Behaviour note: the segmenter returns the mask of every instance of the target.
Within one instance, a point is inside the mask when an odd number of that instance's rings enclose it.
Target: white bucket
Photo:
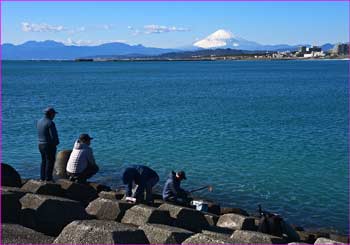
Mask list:
[[[196,206],[196,210],[206,212],[208,211],[208,204],[201,200],[193,200],[192,202],[191,200],[191,205]]]

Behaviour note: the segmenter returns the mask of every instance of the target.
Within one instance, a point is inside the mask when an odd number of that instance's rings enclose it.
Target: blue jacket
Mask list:
[[[127,185],[126,193],[127,197],[132,195],[132,185],[134,181],[138,186],[137,191],[139,192],[143,191],[146,186],[147,182],[152,179],[157,179],[158,182],[159,178],[159,177],[157,173],[149,167],[141,165],[130,165],[132,166],[126,168],[123,173],[122,178],[124,184]],[[137,196],[141,193],[135,193],[135,196]]]
[[[186,191],[180,187],[180,179],[179,181],[176,177],[176,174],[173,170],[169,175],[167,180],[164,186],[162,194],[163,200],[173,199],[182,198],[186,196],[187,196]]]
[[[57,146],[59,144],[59,140],[57,130],[55,124],[52,120],[45,116],[37,122],[38,138],[39,144],[48,144],[53,146]]]

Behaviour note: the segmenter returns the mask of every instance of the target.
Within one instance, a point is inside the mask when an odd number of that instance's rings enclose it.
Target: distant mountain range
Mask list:
[[[19,45],[7,44],[2,44],[2,59],[7,60],[70,60],[78,58],[95,57],[134,57],[157,56],[164,54],[170,53],[171,57],[181,56],[190,51],[195,51],[219,49],[218,53],[229,52],[234,53],[236,52],[227,50],[234,50],[246,52],[249,51],[296,51],[301,45],[289,45],[285,44],[275,45],[263,45],[253,41],[249,41],[239,37],[234,36],[230,31],[220,29],[203,39],[195,42],[190,46],[179,49],[167,49],[148,47],[141,45],[129,45],[124,43],[116,42],[93,46],[68,46],[62,43],[50,40],[44,41],[29,41]],[[327,43],[321,46],[323,51],[327,51],[333,48],[334,44]],[[183,54],[174,55],[178,52]],[[312,46],[310,45],[302,45],[305,46]]]
[[[113,42],[115,43],[108,43],[96,46],[67,46],[62,43],[48,40],[40,42],[34,41],[29,41],[20,45],[6,44],[2,44],[2,59],[7,60],[30,60],[34,59],[36,60],[43,59],[58,60],[56,59],[65,60],[71,60],[76,58],[93,56],[116,55],[149,55],[147,56],[158,55],[164,53],[180,51],[175,49],[166,49],[145,47],[141,45],[130,45],[123,43]]]

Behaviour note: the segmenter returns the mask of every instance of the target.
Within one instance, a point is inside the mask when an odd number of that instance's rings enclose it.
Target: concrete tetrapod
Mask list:
[[[98,197],[97,191],[92,187],[87,184],[81,184],[69,181],[70,180],[61,179],[56,182],[61,185],[61,188],[65,190],[65,196],[70,199],[82,202],[83,204],[87,206],[90,202]]]
[[[1,221],[3,222],[7,222],[18,223],[20,219],[21,204],[19,200],[26,193],[19,193],[7,191],[2,190],[1,195],[1,215],[2,213]]]
[[[146,224],[138,227],[144,231],[148,239],[151,244],[179,244],[189,237],[193,235],[194,233],[190,231],[180,228],[166,225],[158,224]]]
[[[322,238],[318,238],[315,242],[314,244],[320,245],[323,244],[344,244],[346,243],[341,243],[330,239],[321,237]]]
[[[199,233],[196,234],[188,238],[184,241],[183,240],[182,244],[231,244],[234,242],[229,238],[225,239],[224,237],[217,237],[205,234]]]
[[[82,221],[74,221],[65,227],[59,236],[55,239],[54,244],[148,244],[149,242],[146,236],[143,231],[133,226],[119,223],[114,221],[94,220],[86,220]]]
[[[57,197],[53,196],[33,194],[28,193],[19,200],[22,206],[20,221],[21,224],[25,226],[44,233],[48,235],[58,235],[65,226],[74,220],[85,219],[89,217],[84,208],[79,202],[64,198]]]
[[[239,214],[245,216],[249,216],[248,212],[247,212],[244,210],[240,208],[228,207],[221,207],[220,210],[220,214],[222,215],[232,213]]]
[[[125,195],[124,191],[117,191],[119,192],[113,191],[103,191],[99,192],[98,196],[102,198],[108,199],[116,201],[117,200],[121,200],[124,196]]]
[[[174,221],[174,225],[182,228],[196,232],[200,232],[203,228],[204,229],[208,227],[208,222],[204,216],[202,212],[192,209],[179,206],[171,204],[165,203],[166,204],[162,204],[159,208],[161,210],[166,210],[170,212],[170,216],[175,219]]]
[[[61,178],[67,178],[66,167],[72,150],[62,150],[57,153],[56,159],[54,165],[54,171],[55,175]]]
[[[274,236],[267,234],[253,231],[237,230],[231,235],[231,239],[232,239],[234,243],[240,243],[259,244],[285,244],[286,242],[285,240],[279,237]]]
[[[139,205],[133,206],[133,207],[127,210],[123,218],[122,219],[122,223],[131,224],[139,226],[149,223],[165,224],[167,225],[171,224],[171,220],[170,216],[169,211],[165,210],[160,210],[156,208],[141,204]]]
[[[43,234],[33,230],[17,224],[2,224],[2,244],[51,244],[54,240],[55,238]]]
[[[94,182],[88,182],[88,185],[95,189],[97,193],[99,193],[103,191],[107,192],[111,191],[111,188],[109,186],[102,184]]]
[[[255,228],[255,222],[254,218],[232,213],[227,214],[221,215],[217,223],[217,226],[221,227],[230,228],[236,230],[254,230]]]
[[[86,207],[86,212],[95,218],[101,220],[110,220],[121,221],[126,211],[130,208],[134,206],[134,204],[127,203],[126,201],[114,201],[109,199],[101,198],[97,198],[89,204],[87,208]]]
[[[21,187],[22,183],[21,182],[21,178],[19,174],[14,168],[9,165],[5,163],[1,163],[1,185],[4,186]]]
[[[59,184],[44,181],[34,180],[30,179],[32,180],[28,180],[20,189],[26,192],[29,192],[37,194],[41,194],[48,195],[64,197],[64,191]]]

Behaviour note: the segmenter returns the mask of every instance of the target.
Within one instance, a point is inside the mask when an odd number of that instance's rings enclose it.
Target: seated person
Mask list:
[[[90,145],[92,138],[87,134],[81,134],[76,142],[75,142],[73,150],[69,158],[66,169],[68,177],[72,181],[76,181],[79,183],[86,183],[86,180],[90,178],[98,172],[99,168],[96,163],[94,158],[92,149]]]
[[[124,184],[127,185],[126,194],[127,197],[132,197],[137,200],[128,199],[129,201],[134,202],[140,202],[144,201],[144,192],[146,189],[146,204],[153,204],[152,190],[153,186],[157,184],[159,180],[159,177],[157,173],[149,167],[141,165],[132,165],[126,168],[123,173],[122,178]],[[132,196],[132,190],[133,184],[137,184],[137,188],[134,194]]]
[[[176,172],[172,171],[169,176],[165,184],[163,189],[162,196],[164,201],[180,205],[183,205],[188,206],[191,199],[187,197],[188,193],[183,189],[180,186],[182,180],[186,180],[186,176],[184,171],[180,171],[175,173]]]

